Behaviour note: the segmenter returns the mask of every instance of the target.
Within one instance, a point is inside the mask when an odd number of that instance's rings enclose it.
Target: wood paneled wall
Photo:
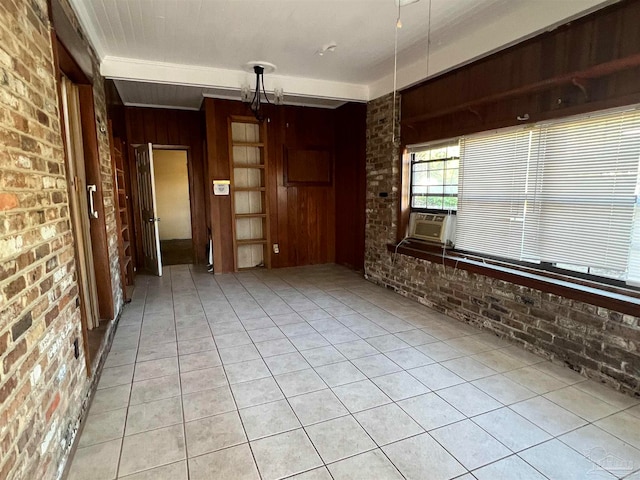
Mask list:
[[[402,141],[405,145],[458,136],[464,134],[571,115],[640,102],[640,29],[637,24],[640,17],[640,0],[625,0],[572,22],[402,92]],[[516,119],[527,114],[529,119],[523,122]]]
[[[150,142],[156,145],[169,146],[181,146],[188,147],[189,186],[191,203],[191,218],[193,237],[195,261],[201,264],[207,262],[206,250],[208,239],[207,225],[208,221],[208,204],[206,200],[206,158],[205,149],[204,118],[202,112],[151,108],[125,107],[126,135],[129,148],[128,154],[130,159],[135,158],[131,146]],[[137,259],[144,258],[141,251],[142,243],[138,235],[140,222],[139,214],[134,207],[134,216],[136,217]],[[132,174],[131,187],[135,198],[137,191],[137,184]],[[132,159],[130,163],[133,167],[135,163]]]
[[[336,109],[335,132],[336,150],[335,174],[336,194],[336,263],[344,265],[356,270],[364,270],[364,261],[366,190],[366,105],[351,103]]]
[[[362,188],[362,202],[347,201],[358,196],[352,191],[356,176],[360,176],[359,184],[364,185],[365,137],[365,107],[361,105],[356,109],[336,110],[285,106],[268,108],[269,118],[267,127],[268,181],[267,199],[270,210],[271,243],[279,243],[280,253],[275,255],[270,248],[272,268],[278,268],[335,262],[340,255],[340,263],[362,269],[363,260],[358,260],[364,253],[364,186]],[[205,106],[209,177],[208,188],[214,244],[214,263],[216,273],[233,271],[233,259],[230,197],[211,195],[211,181],[229,179],[228,122],[229,115],[252,115],[242,102],[206,98]],[[310,182],[287,183],[285,173],[288,152],[300,152],[305,150],[319,152],[318,158],[331,158],[331,182],[317,182],[318,171],[307,171]],[[362,236],[352,236],[347,229],[362,224]],[[335,142],[337,125],[346,130],[341,133],[341,147]],[[348,241],[335,242],[338,223],[343,237],[349,237]],[[348,131],[353,131],[353,141],[357,146],[349,144]],[[338,195],[345,200],[345,204],[335,205]],[[316,162],[310,162],[310,168],[317,168]],[[298,171],[297,176],[305,177],[305,173]],[[342,163],[338,166],[335,162],[339,157]]]
[[[279,242],[281,254],[272,256],[273,267],[284,267],[314,264],[331,263],[335,261],[335,168],[333,168],[334,152],[334,139],[333,122],[336,114],[332,110],[295,107],[285,107],[278,112],[281,119],[280,126],[280,145],[274,146],[277,172],[277,230],[272,232],[272,242]],[[314,150],[328,153],[332,163],[330,181],[324,185],[314,184],[314,172],[308,172],[309,184],[298,182],[288,185],[284,180],[285,162],[289,152],[301,151]]]

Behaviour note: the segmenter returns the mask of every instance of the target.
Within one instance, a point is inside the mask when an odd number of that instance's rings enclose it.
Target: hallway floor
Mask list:
[[[372,284],[347,269],[332,265],[215,276],[195,266],[168,267],[163,278],[139,276],[132,304],[126,305],[71,467],[70,479],[94,480],[122,478],[133,480],[224,480],[296,478],[305,480],[464,479],[633,479],[640,479],[640,402],[588,380],[566,368],[552,364],[490,334],[464,324]]]
[[[193,244],[192,239],[160,240],[161,256],[163,267],[175,265],[185,265],[192,264],[194,260]]]

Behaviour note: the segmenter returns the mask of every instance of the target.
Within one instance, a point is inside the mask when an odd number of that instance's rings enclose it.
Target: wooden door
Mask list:
[[[139,146],[135,148],[136,157],[139,203],[141,223],[141,230],[144,261],[145,268],[157,276],[162,276],[162,268],[158,227],[157,206],[154,178],[153,157],[153,148],[151,143]]]
[[[92,196],[95,191],[92,185],[87,185],[85,169],[78,88],[70,81],[66,77],[62,77],[62,94],[63,116],[67,148],[67,159],[68,177],[71,188],[69,194],[72,229],[76,246],[78,277],[83,314],[88,330],[99,326],[99,317],[97,288],[90,231],[90,217],[95,211],[91,208]]]

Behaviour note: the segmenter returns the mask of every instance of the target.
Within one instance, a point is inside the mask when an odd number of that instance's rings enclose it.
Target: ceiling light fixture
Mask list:
[[[251,98],[250,88],[248,85],[244,85],[241,90],[241,97],[243,102],[249,103],[249,107],[257,120],[262,122],[265,118],[262,108],[262,96],[267,104],[272,104],[267,95],[264,85],[264,73],[273,73],[276,69],[275,65],[267,62],[248,62],[244,67],[246,71],[255,73],[256,78],[255,90]],[[282,104],[283,94],[282,89],[276,89],[274,103],[278,105]]]

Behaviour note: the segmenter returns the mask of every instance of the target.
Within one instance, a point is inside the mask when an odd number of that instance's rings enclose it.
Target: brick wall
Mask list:
[[[74,358],[73,341],[77,338],[82,342],[72,233],[70,227],[68,199],[53,61],[46,0],[3,0],[0,4],[0,479],[47,479],[60,477],[90,390],[90,382],[87,378],[83,350],[78,360]],[[99,140],[107,216],[113,285],[117,308],[122,304],[119,284],[108,139],[102,135]],[[96,112],[106,122],[102,82],[98,75],[95,80]]]
[[[365,275],[370,281],[384,286],[457,319],[491,331],[543,356],[564,362],[568,367],[625,392],[640,396],[640,318],[620,313],[485,276],[400,254],[395,255],[387,251],[386,244],[395,242],[400,175],[391,137],[393,96],[389,95],[369,102],[367,120],[367,218],[365,264]],[[388,192],[388,198],[380,197],[380,192]]]
[[[119,309],[123,303],[123,294],[120,284],[120,271],[119,262],[117,225],[115,216],[114,199],[115,195],[113,181],[113,175],[108,134],[98,133],[98,144],[102,178],[103,198],[105,209],[105,220],[107,227],[108,245],[114,304],[116,308],[116,318]],[[94,106],[96,114],[96,131],[107,127],[107,105],[104,81],[100,74],[100,69],[97,57],[87,40],[84,32],[68,0],[58,0],[67,17],[81,39],[83,39],[92,53],[93,67],[93,84]]]

